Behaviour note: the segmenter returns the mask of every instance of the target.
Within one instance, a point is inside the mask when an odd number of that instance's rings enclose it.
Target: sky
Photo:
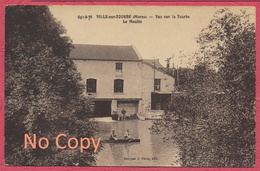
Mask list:
[[[68,6],[65,5],[61,6],[49,6],[51,12],[54,16],[67,30],[67,36],[69,36],[75,44],[113,45],[118,45],[127,46],[134,45],[143,59],[158,59],[166,67],[166,59],[173,56],[175,57],[170,60],[171,66],[174,60],[175,65],[186,66],[188,62],[188,59],[184,59],[180,60],[181,53],[191,53],[199,48],[196,39],[203,28],[209,25],[210,21],[217,10],[225,7],[193,6],[194,7],[188,6]],[[95,15],[107,15],[111,16],[120,15],[131,15],[131,18],[109,19],[98,19]],[[148,18],[140,19],[141,18],[133,19],[134,15],[142,16]],[[129,23],[129,20],[138,20],[143,23]],[[79,19],[85,16],[92,16],[92,19],[87,18]],[[241,9],[241,7],[230,7],[236,10]],[[168,19],[167,16],[171,16]]]

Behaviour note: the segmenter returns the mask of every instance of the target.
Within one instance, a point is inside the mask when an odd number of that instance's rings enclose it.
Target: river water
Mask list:
[[[109,139],[112,130],[116,131],[117,138],[123,138],[124,133],[128,128],[130,131],[130,135],[134,138],[138,138],[142,141],[139,143],[103,143],[103,147],[101,151],[97,155],[97,166],[157,166],[172,167],[176,167],[180,166],[178,151],[177,145],[173,141],[169,141],[163,142],[163,135],[156,135],[151,133],[149,129],[152,125],[152,121],[147,120],[143,121],[139,120],[128,120],[124,121],[118,121],[102,122],[98,122],[99,130],[97,136],[104,140],[105,139]]]

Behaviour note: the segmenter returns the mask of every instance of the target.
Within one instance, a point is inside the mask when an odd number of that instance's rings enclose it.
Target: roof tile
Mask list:
[[[141,58],[138,54],[133,46],[123,46],[103,45],[97,45],[79,44],[74,44],[74,48],[75,47],[71,52],[69,58],[74,59],[93,60],[113,60],[132,61],[141,60]]]

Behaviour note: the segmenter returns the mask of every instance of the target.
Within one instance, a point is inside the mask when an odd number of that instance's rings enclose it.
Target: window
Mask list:
[[[154,79],[154,91],[160,91],[160,89],[161,79]]]
[[[123,93],[124,80],[119,79],[115,79],[117,80],[114,80],[114,92],[117,93]]]
[[[87,92],[96,92],[96,83],[97,83],[96,79],[87,79]]]
[[[122,73],[122,63],[116,63],[116,72],[118,72]]]

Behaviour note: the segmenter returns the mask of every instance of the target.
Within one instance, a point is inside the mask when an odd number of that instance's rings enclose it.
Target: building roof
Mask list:
[[[163,67],[159,61],[158,59],[143,59],[143,61],[142,59],[143,63],[150,67],[154,68],[154,64],[155,64],[155,68],[156,70],[168,75],[172,77],[173,77],[172,72],[171,74],[171,70],[167,71],[167,68]]]
[[[96,45],[78,44],[74,44],[74,48],[75,47],[70,53],[70,54],[69,58],[73,59],[92,60],[112,60],[133,61],[137,61],[141,60],[141,57],[137,51],[134,46],[124,46],[104,45]]]
[[[155,63],[155,67],[159,69],[164,69],[164,68],[161,64],[158,59],[143,59],[143,61],[148,63],[153,66],[154,66]]]

